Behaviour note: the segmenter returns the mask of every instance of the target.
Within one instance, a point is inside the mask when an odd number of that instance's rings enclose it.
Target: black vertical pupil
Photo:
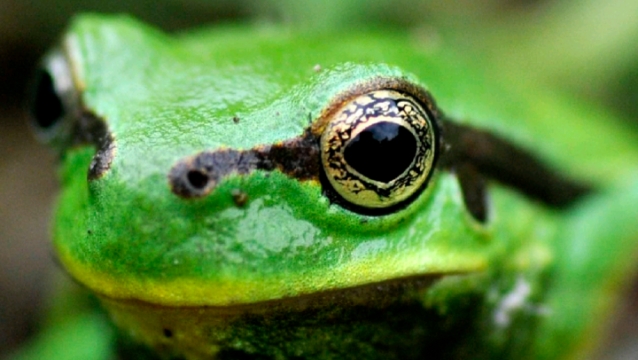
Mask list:
[[[412,163],[416,154],[417,141],[413,133],[402,125],[390,122],[380,122],[370,126],[362,131],[347,144],[344,153],[345,161],[356,171],[372,180],[386,183],[395,179],[405,171]]]
[[[63,105],[61,100],[55,89],[53,80],[49,72],[41,69],[36,76],[36,80],[34,92],[30,110],[34,120],[37,125],[42,128],[47,129],[54,125],[59,120],[63,117],[64,113]]]

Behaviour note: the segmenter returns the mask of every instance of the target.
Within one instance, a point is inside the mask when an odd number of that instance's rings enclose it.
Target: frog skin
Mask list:
[[[638,138],[609,114],[551,92],[504,85],[459,60],[459,55],[445,49],[426,51],[418,41],[392,31],[343,34],[291,32],[288,28],[225,26],[169,36],[125,16],[82,15],[73,21],[61,44],[44,60],[33,108],[35,132],[60,153],[62,188],[54,223],[54,245],[59,262],[74,279],[95,293],[121,332],[111,350],[122,358],[199,359],[229,358],[402,359],[581,358],[595,349],[623,283],[630,274],[638,245],[638,175]],[[383,136],[402,140],[390,141],[378,151]]]

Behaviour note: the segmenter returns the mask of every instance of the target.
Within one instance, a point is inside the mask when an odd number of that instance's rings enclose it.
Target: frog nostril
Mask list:
[[[214,171],[211,166],[199,166],[203,164],[197,164],[197,158],[178,162],[171,170],[168,177],[171,191],[177,195],[184,198],[198,198],[207,195],[213,188],[218,179]]]
[[[192,170],[188,171],[187,175],[187,179],[190,185],[194,188],[200,190],[204,189],[207,185],[209,181],[209,176],[205,173],[200,170],[194,169],[196,170]]]

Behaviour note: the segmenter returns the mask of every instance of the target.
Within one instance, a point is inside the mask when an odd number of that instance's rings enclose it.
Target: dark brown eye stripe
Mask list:
[[[491,178],[514,188],[528,196],[539,200],[550,206],[557,207],[566,207],[593,189],[589,186],[571,179],[546,165],[530,153],[523,149],[493,134],[488,132],[457,124],[451,121],[443,121],[443,142],[446,149],[442,155],[440,164],[443,168],[453,170],[470,165],[476,172],[484,177]]]
[[[256,170],[262,170],[269,171],[278,170],[291,177],[301,180],[319,180],[320,169],[318,140],[308,130],[304,135],[272,146],[261,146],[247,150],[224,149],[216,151],[205,151],[179,161],[174,165],[169,174],[169,183],[172,191],[179,196],[186,198],[198,198],[208,195],[223,178],[232,174],[245,175]]]

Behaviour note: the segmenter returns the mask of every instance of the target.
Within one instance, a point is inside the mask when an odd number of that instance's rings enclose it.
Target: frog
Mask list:
[[[313,32],[268,25],[227,24],[170,35],[125,15],[82,14],[74,18],[59,45],[46,56],[36,77],[31,113],[35,134],[59,154],[61,189],[53,222],[53,247],[59,263],[74,280],[92,293],[105,316],[91,304],[83,308],[81,321],[64,324],[86,337],[79,341],[52,325],[48,345],[22,358],[69,358],[81,346],[84,359],[395,359],[571,359],[593,355],[623,287],[633,270],[638,246],[638,137],[608,112],[552,91],[499,81],[449,48],[426,49],[420,41],[399,31],[367,29],[345,33]]]

